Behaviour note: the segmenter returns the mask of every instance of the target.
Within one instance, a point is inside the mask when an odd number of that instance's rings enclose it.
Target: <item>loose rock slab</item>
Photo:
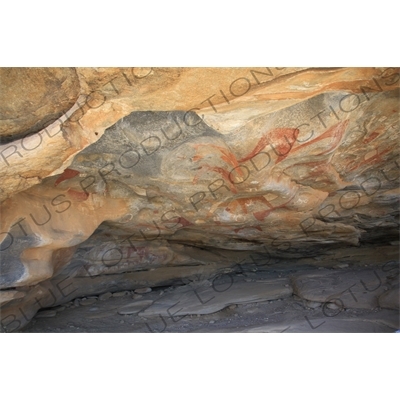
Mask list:
[[[335,303],[341,308],[354,308],[373,309],[378,307],[378,297],[385,291],[384,284],[386,280],[385,272],[378,270],[342,271],[319,270],[314,273],[302,274],[296,276],[292,278],[293,288],[294,293],[300,297],[309,301],[324,303],[328,306],[328,303]]]
[[[139,288],[135,290],[134,293],[139,294],[144,294],[149,293],[153,290],[150,288]]]
[[[126,305],[118,310],[118,314],[123,315],[128,315],[137,314],[141,311],[146,309],[148,307],[153,304],[153,300],[139,300]]]
[[[111,292],[107,292],[99,296],[99,300],[101,301],[104,301],[112,297],[112,293]]]
[[[88,299],[83,299],[80,303],[80,305],[85,306],[93,305],[97,300],[93,298],[86,298]]]
[[[235,281],[230,281],[220,285],[196,287],[188,285],[177,289],[161,297],[152,305],[139,313],[139,316],[145,317],[156,316],[160,315],[170,317],[181,316],[191,314],[210,314],[223,309],[228,306],[235,304],[243,304],[273,300],[292,296],[292,288],[285,286],[289,283],[288,279],[282,278],[283,279],[268,280],[255,282]]]
[[[112,294],[112,297],[123,297],[129,295],[129,292],[127,291],[122,291],[120,292],[116,292]]]
[[[57,313],[55,310],[45,310],[37,313],[36,318],[44,318],[55,317]]]

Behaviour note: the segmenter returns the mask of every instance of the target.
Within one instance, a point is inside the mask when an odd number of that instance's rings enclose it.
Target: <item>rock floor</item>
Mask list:
[[[221,276],[211,281],[195,282],[185,285],[165,288],[141,289],[80,298],[57,307],[41,310],[21,332],[51,333],[62,332],[68,333],[101,332],[107,333],[190,332],[350,332],[395,332],[400,329],[399,315],[398,266],[383,268],[349,268],[344,265],[340,269],[326,268],[305,268],[294,271],[286,267],[269,271],[251,272]]]

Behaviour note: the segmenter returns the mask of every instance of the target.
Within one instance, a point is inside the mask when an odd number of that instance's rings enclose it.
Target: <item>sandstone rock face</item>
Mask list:
[[[398,261],[398,246],[389,245],[399,239],[399,69],[393,68],[99,68],[3,70],[0,83],[7,89],[0,105],[2,135],[7,139],[0,145],[2,178],[1,195],[1,267],[0,282],[3,324],[20,330],[39,309],[58,305],[82,296],[205,280],[252,265],[268,268],[285,259],[299,266],[311,257],[318,257],[341,248],[387,245],[389,249],[378,265]],[[311,282],[322,279],[336,297],[354,274],[331,271],[326,276],[307,274],[305,286],[293,277],[288,293],[294,293],[310,302],[326,302],[326,296]],[[382,288],[366,299],[362,308],[384,307],[395,308],[395,288],[388,294]],[[249,299],[260,290],[249,286]],[[348,307],[359,307],[351,296]],[[233,301],[224,299],[219,302],[227,306]],[[266,291],[259,299],[269,299]],[[360,279],[366,283],[372,275]]]
[[[26,137],[30,134],[35,134],[54,122],[72,107],[78,98],[80,92],[80,88],[78,76],[74,68],[0,68],[0,90],[1,94],[0,103],[0,135],[1,143],[13,141],[21,137]]]

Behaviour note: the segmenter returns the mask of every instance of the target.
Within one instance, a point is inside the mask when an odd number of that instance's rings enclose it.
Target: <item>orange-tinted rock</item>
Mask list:
[[[79,97],[80,87],[78,76],[74,68],[0,68],[0,134],[1,142],[10,141],[30,134],[37,133],[55,121],[71,108]]]
[[[273,69],[250,68],[216,69],[169,68],[139,69],[84,69],[76,69],[80,79],[81,97],[67,114],[38,134],[3,145],[0,149],[2,178],[1,231],[2,270],[1,289],[46,284],[61,274],[93,280],[105,291],[125,291],[126,287],[105,287],[107,280],[114,281],[115,275],[146,270],[156,274],[164,268],[178,268],[191,265],[202,271],[207,267],[228,266],[241,252],[258,252],[277,258],[301,258],[339,246],[357,246],[397,240],[399,221],[399,70],[391,68]]]

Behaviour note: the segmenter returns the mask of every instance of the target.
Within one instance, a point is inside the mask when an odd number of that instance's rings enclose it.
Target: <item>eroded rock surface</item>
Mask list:
[[[75,68],[0,68],[0,143],[5,143],[37,133],[55,121],[70,109],[78,99],[80,91],[79,79]]]
[[[296,266],[314,265],[315,257],[324,257],[321,267],[337,268],[326,272],[310,272],[302,277],[293,275],[286,293],[294,293],[310,303],[326,302],[326,296],[338,296],[349,282],[358,282],[357,293],[348,293],[346,308],[396,307],[396,279],[378,269],[398,261],[398,246],[394,245],[399,237],[399,70],[394,68],[275,69],[271,68],[196,69],[187,68],[85,69],[70,70],[52,111],[42,108],[35,121],[15,123],[21,130],[6,129],[12,141],[1,146],[3,179],[1,190],[1,268],[0,281],[3,325],[19,329],[26,325],[39,309],[57,306],[80,297],[133,290],[137,288],[184,284],[191,280],[203,282],[220,274],[239,273],[243,265],[268,268],[288,259]],[[247,283],[248,300],[234,302],[222,299],[216,310],[235,303],[267,300],[267,291]],[[380,245],[388,249],[384,255],[373,254],[371,269],[346,271],[347,267],[364,267],[363,253],[368,247]],[[372,295],[360,285],[360,279],[368,289],[377,275],[381,280],[390,280]],[[339,258],[340,251],[349,252],[352,264]],[[364,294],[368,294],[360,307],[353,298]],[[49,89],[39,80],[37,86],[44,92]],[[29,132],[29,136],[20,140],[17,135]],[[328,255],[333,251],[335,255],[331,261]]]

